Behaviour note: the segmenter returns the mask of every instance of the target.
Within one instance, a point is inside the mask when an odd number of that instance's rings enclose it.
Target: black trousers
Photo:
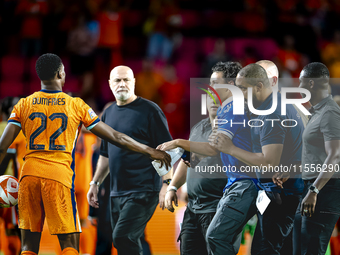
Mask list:
[[[215,212],[198,214],[194,213],[188,208],[187,208],[184,214],[182,226],[181,231],[179,238],[180,242],[180,255],[208,255],[209,253],[207,245],[205,239],[206,233],[210,223],[215,215]]]
[[[206,239],[213,255],[220,255],[224,254],[233,255],[237,255],[240,245],[240,239],[243,228],[248,221],[256,212],[256,208],[257,188],[252,180],[243,179],[235,182],[226,190],[218,205],[216,213],[207,231]]]
[[[116,197],[111,197],[110,202],[111,213],[112,237],[114,247],[118,250],[118,255],[143,255],[143,250],[141,242],[141,238],[147,223],[151,218],[155,210],[159,200],[159,196],[158,192],[142,192],[140,193],[133,193],[126,196]]]
[[[300,232],[296,231],[296,237],[294,237],[294,245],[295,251],[294,255],[325,255],[327,248],[329,242],[335,225],[340,216],[340,179],[330,179],[317,196],[317,200],[314,214],[310,217],[303,216],[297,219],[298,221],[296,225],[300,225]],[[305,181],[305,187],[303,195],[303,200],[314,180],[311,181]],[[296,213],[300,215],[300,204]]]
[[[262,216],[259,212],[257,214],[258,220],[251,249],[251,255],[289,255],[293,253],[291,249],[288,254],[281,253],[281,249],[283,246],[285,240],[289,235],[293,228],[296,210],[298,205],[300,201],[301,196],[286,195],[282,193],[280,195],[282,202],[281,204],[276,203],[273,199]]]

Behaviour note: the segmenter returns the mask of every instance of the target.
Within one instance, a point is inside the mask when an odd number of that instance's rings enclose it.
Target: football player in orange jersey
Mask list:
[[[0,164],[4,158],[8,148],[22,129],[27,141],[27,146],[24,165],[22,170],[19,187],[19,226],[22,238],[22,254],[27,255],[38,254],[42,229],[45,216],[49,227],[50,234],[57,234],[63,254],[79,254],[79,235],[81,231],[74,193],[74,154],[77,137],[82,124],[93,133],[103,139],[122,148],[141,153],[155,160],[160,160],[166,167],[170,167],[170,156],[164,152],[152,148],[137,142],[130,137],[111,128],[101,121],[89,106],[79,98],[73,98],[62,92],[66,76],[63,63],[57,55],[51,54],[44,54],[36,61],[36,70],[41,82],[41,90],[23,99],[14,107],[3,135],[0,140]]]

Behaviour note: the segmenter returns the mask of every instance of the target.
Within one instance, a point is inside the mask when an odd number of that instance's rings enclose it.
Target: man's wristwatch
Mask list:
[[[318,194],[319,194],[319,190],[314,186],[312,184],[309,188],[310,191],[315,193]]]
[[[171,179],[167,179],[162,181],[164,182],[162,183],[169,185],[170,185]]]
[[[89,184],[90,186],[95,184],[95,186],[96,184],[99,188],[100,184],[99,182],[91,181]]]

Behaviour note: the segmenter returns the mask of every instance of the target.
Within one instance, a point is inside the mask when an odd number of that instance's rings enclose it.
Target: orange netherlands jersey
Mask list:
[[[20,126],[23,132],[26,137],[27,143],[25,159],[21,175],[21,179],[28,175],[40,177],[57,181],[74,190],[75,166],[74,158],[76,141],[82,124],[89,130],[95,126],[99,121],[98,117],[90,107],[80,98],[74,98],[60,91],[54,91],[42,90],[20,100],[15,106],[7,122]]]

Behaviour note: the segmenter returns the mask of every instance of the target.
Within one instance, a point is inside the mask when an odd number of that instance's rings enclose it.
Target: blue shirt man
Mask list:
[[[206,238],[213,255],[218,254],[237,254],[239,246],[238,241],[239,236],[242,231],[244,226],[248,221],[256,212],[257,182],[255,173],[252,174],[245,171],[246,164],[234,157],[221,152],[221,159],[229,181],[223,191],[224,194],[218,205],[216,213],[207,231]],[[233,115],[233,98],[229,97],[223,103],[217,113],[218,133],[226,136],[234,142],[238,147],[250,152],[251,150],[251,134],[248,125],[248,118],[246,114],[242,115]]]
[[[246,114],[242,115],[233,115],[233,98],[231,97],[223,102],[222,106],[218,108],[217,115],[218,133],[222,133],[231,139],[236,146],[245,150],[251,151],[251,133],[250,129],[248,125],[248,118]],[[222,162],[227,172],[228,182],[225,188],[228,188],[235,182],[242,179],[251,179],[256,185],[257,181],[255,174],[247,173],[245,169],[246,164],[234,157],[224,153],[220,152]]]

